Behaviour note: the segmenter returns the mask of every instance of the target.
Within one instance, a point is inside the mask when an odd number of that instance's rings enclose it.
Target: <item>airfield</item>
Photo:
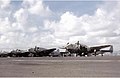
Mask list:
[[[93,56],[89,57],[16,57],[4,58],[0,58],[0,77],[120,77],[120,56],[100,56],[94,57],[96,56]]]

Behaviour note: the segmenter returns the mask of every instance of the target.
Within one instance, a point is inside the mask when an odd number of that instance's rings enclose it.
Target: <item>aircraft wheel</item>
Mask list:
[[[100,55],[103,56],[103,54]]]

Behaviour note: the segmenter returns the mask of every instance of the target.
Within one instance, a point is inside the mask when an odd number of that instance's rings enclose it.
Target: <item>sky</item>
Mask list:
[[[0,0],[0,50],[4,50],[19,49],[27,49],[31,47],[38,46],[46,48],[60,47],[66,45],[67,42],[71,43],[75,43],[80,40],[80,43],[85,44],[89,46],[100,45],[106,44],[110,44],[114,46],[114,50],[118,51],[119,49],[120,43],[119,38],[120,40],[120,1],[107,1],[101,0],[103,1],[97,0],[92,1],[88,0],[85,1],[79,0],[74,1],[70,0],[71,1],[65,0],[61,0],[57,1],[53,0]]]

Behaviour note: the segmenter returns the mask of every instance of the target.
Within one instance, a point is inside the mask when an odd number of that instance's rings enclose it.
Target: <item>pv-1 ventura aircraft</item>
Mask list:
[[[111,45],[103,45],[91,47],[89,47],[85,45],[79,43],[79,40],[77,43],[73,44],[66,43],[68,44],[64,47],[61,48],[63,49],[67,49],[65,50],[71,54],[76,54],[78,57],[78,55],[81,56],[86,56],[87,55],[88,56],[95,55],[95,56],[99,54],[101,54],[103,56],[104,53],[108,52],[113,53],[113,46]],[[105,47],[110,47],[110,49],[108,50],[102,50],[103,48],[107,48]]]
[[[8,53],[8,56],[13,57],[37,57],[50,56],[50,52],[51,53],[55,50],[57,49],[55,48],[47,49],[39,47],[34,46],[36,47],[35,48],[31,48],[27,50],[29,51],[19,50],[19,49],[11,51],[12,52]]]
[[[55,50],[57,49],[55,48],[48,49],[37,47],[35,45],[34,51],[36,52],[35,56],[41,56],[39,57],[46,56],[50,56],[50,52],[51,53]]]

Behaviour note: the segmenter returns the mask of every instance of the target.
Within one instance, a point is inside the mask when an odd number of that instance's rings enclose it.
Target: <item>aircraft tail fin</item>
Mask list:
[[[112,54],[113,52],[113,46],[111,44],[110,51]]]

